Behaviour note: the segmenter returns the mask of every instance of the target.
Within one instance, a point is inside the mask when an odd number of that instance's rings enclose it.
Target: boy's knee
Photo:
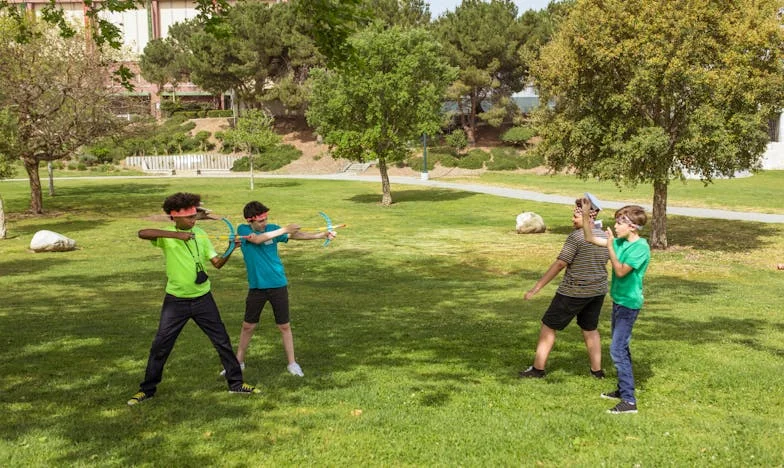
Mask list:
[[[290,323],[287,323],[283,324],[279,324],[277,325],[279,329],[282,333],[286,333],[291,331]]]
[[[243,322],[242,327],[242,331],[246,332],[250,332],[254,330],[257,326],[259,324],[255,323]]]

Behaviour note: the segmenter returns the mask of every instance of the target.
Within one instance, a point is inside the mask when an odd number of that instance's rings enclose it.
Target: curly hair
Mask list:
[[[251,201],[244,206],[243,213],[246,219],[254,217],[260,215],[269,211],[270,209],[261,203],[257,201]]]
[[[182,192],[178,192],[166,198],[163,203],[162,207],[164,212],[168,215],[172,211],[180,210],[192,207],[198,207],[200,204],[200,195]]]

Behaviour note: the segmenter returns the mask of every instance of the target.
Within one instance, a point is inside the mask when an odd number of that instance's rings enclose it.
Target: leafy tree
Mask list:
[[[148,81],[157,85],[158,93],[163,92],[165,84],[170,84],[173,92],[172,100],[177,101],[175,92],[178,84],[188,79],[190,72],[185,51],[180,50],[176,41],[170,37],[163,39],[153,39],[147,44],[139,61],[140,70],[143,77]]]
[[[31,192],[30,210],[34,213],[43,213],[43,206],[38,164],[44,161],[52,161],[69,157],[80,147],[95,138],[118,131],[126,122],[116,118],[110,110],[111,90],[105,85],[109,80],[109,72],[96,52],[88,47],[83,37],[75,36],[67,39],[38,30],[35,23],[25,23],[25,27],[35,31],[25,42],[18,42],[19,32],[17,23],[0,18],[0,89],[14,91],[0,94],[0,107],[6,116],[4,120],[15,122],[14,131],[8,133],[0,151],[8,157],[21,160],[28,175]]]
[[[373,28],[352,36],[350,45],[358,60],[332,70],[314,70],[313,93],[307,115],[308,121],[334,150],[336,156],[357,161],[378,160],[382,183],[382,205],[391,205],[392,199],[387,170],[387,164],[405,160],[410,153],[410,142],[417,141],[423,133],[434,135],[440,127],[443,96],[448,83],[455,79],[457,72],[445,62],[441,47],[426,30],[393,28],[385,30]]]
[[[405,28],[412,27],[427,27],[430,22],[430,16],[429,5],[423,0],[364,0],[364,7],[367,11],[367,17],[371,19],[375,22],[390,26],[397,25]]]
[[[433,26],[436,35],[443,44],[450,63],[460,69],[459,79],[449,88],[448,97],[457,103],[463,127],[471,144],[476,142],[477,117],[482,113],[481,103],[487,99],[497,102],[524,88],[528,70],[526,64],[524,50],[526,30],[517,18],[517,8],[511,0],[492,0],[488,2],[477,0],[465,0],[452,12],[448,12],[437,19]],[[494,115],[488,115],[494,125],[500,120]]]
[[[235,128],[227,130],[223,135],[225,139],[247,153],[249,158],[250,180],[250,185],[251,191],[254,187],[253,162],[253,152],[261,153],[273,147],[281,142],[281,137],[274,131],[273,118],[257,110],[250,110],[244,116],[239,119]]]
[[[179,55],[187,58],[191,81],[204,89],[217,94],[229,90],[235,91],[239,100],[249,107],[255,107],[266,101],[279,100],[290,109],[302,109],[305,103],[306,93],[303,87],[310,68],[323,65],[324,59],[318,51],[312,39],[299,32],[307,28],[306,19],[297,16],[294,5],[287,3],[268,4],[257,2],[240,2],[225,11],[220,27],[210,29],[207,22],[193,20],[173,26],[170,30],[173,43],[182,49]]]
[[[543,138],[537,149],[554,171],[572,167],[578,176],[612,179],[620,186],[651,182],[654,191],[651,245],[656,248],[667,248],[666,221],[667,194],[670,181],[684,178],[684,170],[698,174],[707,184],[716,176],[732,176],[736,171],[757,168],[767,142],[767,123],[770,116],[784,105],[784,76],[782,68],[784,42],[778,1],[768,0],[753,2],[735,0],[695,2],[686,0],[608,0],[601,2],[577,2],[533,69],[543,102],[554,102],[554,107],[541,107],[536,116],[538,132]]]

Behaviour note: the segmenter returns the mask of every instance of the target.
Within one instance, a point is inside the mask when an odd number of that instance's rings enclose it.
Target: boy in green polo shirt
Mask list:
[[[229,257],[219,257],[203,229],[195,227],[200,195],[188,193],[175,193],[164,200],[163,209],[175,223],[170,229],[144,229],[137,232],[140,238],[148,240],[163,251],[165,257],[167,281],[158,329],[150,350],[144,380],[140,385],[139,391],[126,403],[132,406],[153,397],[162,378],[164,365],[172,350],[178,336],[187,322],[192,319],[210,339],[217,351],[225,370],[230,393],[250,394],[259,393],[256,388],[243,382],[242,371],[232,349],[230,340],[210,290],[210,282],[203,266],[209,261],[216,268],[221,269]]]
[[[610,291],[613,302],[611,327],[612,339],[610,347],[610,353],[617,371],[618,385],[616,390],[600,395],[604,398],[621,400],[618,404],[607,412],[615,414],[637,413],[635,387],[630,350],[630,343],[632,330],[644,301],[643,290],[643,279],[651,257],[650,248],[646,240],[639,235],[639,230],[647,223],[647,215],[642,207],[635,205],[627,205],[615,212],[615,226],[616,238],[610,228],[606,230],[608,239],[599,238],[593,235],[586,220],[584,226],[585,240],[596,245],[607,247],[612,268],[612,279]],[[588,219],[587,214],[583,212],[584,220]]]

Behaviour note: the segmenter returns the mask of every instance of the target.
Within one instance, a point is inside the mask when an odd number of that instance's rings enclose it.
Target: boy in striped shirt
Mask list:
[[[566,270],[563,278],[549,307],[543,317],[533,365],[518,373],[520,378],[542,378],[546,375],[545,367],[549,354],[554,346],[556,331],[562,330],[576,317],[584,338],[589,357],[591,375],[600,379],[605,377],[601,365],[601,346],[598,325],[599,316],[608,287],[606,265],[609,259],[607,249],[586,242],[583,231],[583,211],[587,212],[591,223],[595,222],[596,216],[601,209],[595,199],[588,200],[576,199],[572,220],[574,230],[567,238],[557,258],[544,274],[523,297],[528,301],[562,271]],[[592,232],[595,237],[607,239],[600,226],[593,225]]]

